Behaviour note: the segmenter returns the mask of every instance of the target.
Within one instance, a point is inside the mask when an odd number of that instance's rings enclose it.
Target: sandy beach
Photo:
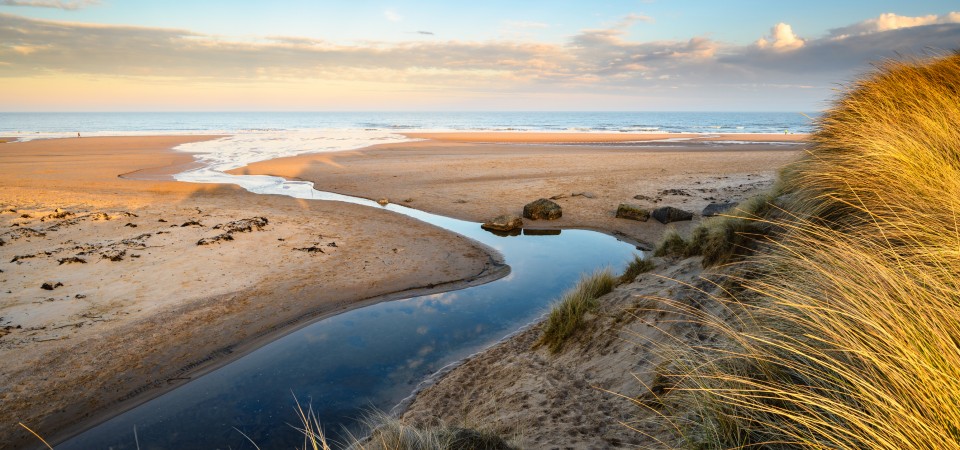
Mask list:
[[[8,381],[1,392],[3,436],[19,444],[30,440],[14,423],[23,422],[55,441],[82,427],[175,387],[311,320],[377,301],[457,288],[502,276],[507,271],[486,248],[461,237],[399,215],[362,206],[257,195],[226,185],[201,185],[169,181],[169,175],[195,164],[191,156],[169,150],[180,143],[209,138],[168,136],[48,140],[5,144],[0,148],[1,268],[4,289],[0,294],[0,356],[5,362],[1,375]],[[317,189],[398,203],[431,212],[479,222],[501,213],[519,213],[525,202],[550,196],[564,207],[563,219],[528,222],[530,228],[589,228],[620,236],[649,248],[668,227],[655,222],[636,222],[612,217],[618,204],[671,205],[697,212],[712,201],[739,200],[769,186],[777,168],[796,157],[802,146],[768,143],[762,136],[752,143],[727,144],[698,139],[675,142],[644,142],[650,135],[586,136],[582,134],[411,134],[415,142],[375,146],[354,151],[306,155],[257,163],[234,172],[268,174],[313,181]],[[669,226],[684,229],[694,222],[680,222]]]
[[[382,300],[447,290],[501,276],[506,272],[483,246],[439,229],[389,212],[343,203],[300,201],[284,197],[256,195],[232,186],[136,180],[131,177],[162,178],[163,173],[192,162],[192,156],[171,151],[170,147],[203,137],[167,137],[44,140],[0,145],[0,341],[0,376],[6,381],[0,389],[0,440],[16,447],[35,440],[16,424],[23,422],[53,442],[77,430],[76,426],[143,401],[319,317]],[[202,238],[213,241],[210,245],[197,245]]]
[[[525,226],[536,228],[585,228],[623,236],[649,249],[661,235],[665,227],[655,221],[639,222],[614,218],[619,203],[629,203],[649,208],[668,205],[699,213],[710,202],[742,199],[771,185],[776,170],[799,155],[803,135],[787,135],[788,146],[771,141],[779,135],[697,135],[680,142],[662,142],[678,135],[573,133],[409,133],[408,137],[427,140],[406,143],[381,145],[351,152],[305,155],[256,163],[232,173],[268,174],[314,182],[316,189],[375,199],[386,198],[403,205],[451,217],[482,222],[501,214],[520,215],[525,204],[540,198],[552,198],[564,208],[562,218],[551,221],[526,221]],[[690,226],[690,221],[670,225],[682,230]],[[717,143],[712,140],[746,142],[734,144]]]

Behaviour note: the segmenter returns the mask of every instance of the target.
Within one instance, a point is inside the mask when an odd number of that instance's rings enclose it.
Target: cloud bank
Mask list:
[[[91,6],[95,6],[100,4],[100,0],[77,0],[73,1],[53,0],[0,0],[0,5],[8,6],[36,7],[62,9],[65,10],[75,10],[85,8]]]
[[[948,50],[960,43],[960,12],[938,15],[910,17],[887,14],[831,31],[825,36],[811,37],[780,22],[751,44],[735,45],[696,35],[684,40],[650,41],[630,40],[628,29],[654,20],[643,15],[629,15],[607,28],[583,30],[558,44],[524,40],[465,41],[432,39],[395,43],[372,42],[348,45],[315,39],[279,36],[262,38],[254,42],[235,40],[176,29],[97,25],[31,19],[0,13],[0,77],[27,77],[49,75],[68,75],[159,78],[237,82],[300,80],[359,80],[408,83],[445,89],[539,92],[583,91],[617,93],[666,92],[673,90],[708,93],[723,90],[731,94],[819,89],[821,98],[829,95],[830,89],[868,67],[869,61],[938,49]],[[22,3],[68,3],[48,1],[0,0],[3,4]],[[520,25],[535,28],[547,25],[529,23]],[[402,18],[384,13],[388,21]]]

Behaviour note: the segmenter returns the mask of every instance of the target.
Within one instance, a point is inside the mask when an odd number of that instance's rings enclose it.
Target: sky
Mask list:
[[[515,111],[816,111],[825,108],[841,88],[883,59],[934,55],[960,47],[960,1],[807,0],[803,2],[659,0],[601,1],[529,0],[462,2],[445,1],[169,0],[0,0],[0,111]]]

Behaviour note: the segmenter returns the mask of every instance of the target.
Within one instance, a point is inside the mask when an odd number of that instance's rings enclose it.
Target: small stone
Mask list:
[[[219,224],[213,227],[213,229],[219,229],[227,233],[261,231],[269,222],[266,217],[259,216],[261,217],[256,217],[232,221],[225,224]]]
[[[382,198],[376,201],[381,206],[385,206],[390,203],[389,199],[385,198]]]
[[[116,249],[109,249],[100,253],[102,259],[107,259],[114,262],[121,261],[126,254],[126,250]]]
[[[203,238],[198,241],[196,245],[203,246],[210,245],[226,241],[230,241],[234,240],[233,236],[229,233],[225,233],[213,237]]]
[[[87,297],[85,294],[76,294],[75,297],[75,299],[83,299]]]
[[[550,200],[542,198],[523,206],[523,217],[528,219],[537,220],[554,220],[562,217],[562,209],[560,205]]]
[[[510,231],[522,228],[523,222],[521,218],[513,215],[500,215],[482,224],[481,227],[486,230],[501,231]]]
[[[84,259],[79,257],[69,257],[67,258],[62,258],[58,260],[59,265],[78,263],[85,264],[88,262]]]
[[[620,218],[645,222],[650,218],[650,211],[647,209],[636,205],[623,203],[618,206],[616,213],[616,218]]]
[[[48,290],[52,291],[58,287],[64,286],[62,282],[45,282],[41,284],[41,289]]]
[[[668,206],[657,208],[652,211],[651,216],[658,221],[664,224],[680,221],[692,220],[693,216],[693,213]]]

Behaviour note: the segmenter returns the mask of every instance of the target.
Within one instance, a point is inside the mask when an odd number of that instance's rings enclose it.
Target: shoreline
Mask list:
[[[509,269],[502,263],[502,259],[495,250],[469,240],[469,247],[487,256],[478,262],[477,253],[469,256],[472,265],[478,267],[478,271],[463,275],[452,279],[448,276],[440,274],[430,275],[418,273],[411,280],[416,282],[412,284],[406,283],[390,283],[386,286],[365,288],[356,293],[381,291],[374,295],[348,295],[346,300],[335,293],[330,295],[339,300],[332,303],[314,302],[313,308],[308,301],[305,306],[299,307],[300,312],[292,316],[286,315],[283,320],[270,322],[251,332],[247,331],[232,342],[220,340],[217,346],[206,346],[208,351],[196,352],[196,358],[180,359],[176,362],[161,357],[161,367],[177,367],[171,370],[163,369],[158,376],[143,378],[143,382],[132,384],[127,383],[129,389],[121,389],[122,393],[111,395],[116,400],[108,400],[95,395],[98,405],[77,409],[81,404],[63,404],[64,411],[53,414],[46,414],[30,419],[31,415],[20,409],[16,420],[31,423],[31,427],[56,442],[61,442],[114,416],[123,411],[131,409],[187,382],[181,379],[188,376],[192,379],[223,366],[233,360],[280,337],[324,318],[367,305],[394,299],[460,289],[467,286],[485,283],[506,275]],[[270,199],[243,191],[235,187],[219,185],[215,186],[175,182],[161,182],[115,178],[111,181],[105,181],[110,187],[123,183],[131,183],[125,186],[132,189],[131,185],[146,183],[151,186],[157,186],[162,199],[167,190],[195,195],[199,193],[210,193],[213,203],[217,204],[218,200],[229,203],[232,198],[248,198],[262,205],[273,202],[287,204],[297,204],[293,199]],[[158,309],[169,318],[175,318],[182,315],[189,315],[197,313],[192,308],[204,308],[203,303],[222,309],[219,303],[226,300],[235,304],[238,297],[250,297],[250,300],[242,300],[241,303],[253,301],[259,291],[263,291],[262,286],[250,291],[241,285],[234,289],[229,289],[221,294],[201,296],[201,300],[182,304],[173,309]],[[325,206],[315,205],[312,209],[364,212],[362,214],[380,217],[391,217],[390,222],[408,223],[407,228],[422,229],[433,229],[428,235],[453,235],[432,243],[440,247],[456,242],[466,243],[465,238],[442,229],[407,218],[398,218],[384,211],[367,211],[368,208],[338,203]],[[174,164],[180,164],[187,160],[194,161],[194,156],[187,153],[177,152],[167,147],[159,154],[165,154]],[[30,380],[29,367],[18,369],[15,361],[11,361],[12,365],[5,368],[8,372],[12,370],[17,373],[21,380]],[[156,322],[161,316],[141,315],[141,318],[131,324],[135,329],[151,321]],[[173,347],[183,347],[186,341],[180,341],[175,335],[168,338],[160,338],[159,342],[177,343]],[[8,306],[3,309],[8,312],[3,314],[5,323],[15,323],[16,317],[9,316],[9,299],[2,303]],[[16,196],[0,199],[5,205],[17,204]],[[20,331],[14,328],[12,336],[5,336],[7,342],[0,341],[8,347],[11,343],[8,338],[16,338]],[[46,141],[44,145],[51,144],[55,149],[68,142]],[[141,166],[132,171],[120,171],[121,174],[137,173],[143,170]],[[67,342],[76,342],[81,345],[89,340],[67,339]],[[95,143],[94,138],[83,138],[83,144]],[[57,344],[62,348],[77,348],[74,344],[67,345]],[[114,206],[118,203],[123,203],[122,199],[110,199]],[[78,220],[89,216],[92,212],[83,215],[75,209],[71,209],[81,215]],[[140,209],[132,208],[142,218],[146,217]],[[109,138],[102,138],[100,142],[113,143]],[[428,251],[425,247],[417,246],[419,252]],[[69,389],[69,386],[60,385],[58,390]],[[294,285],[289,287],[301,290],[305,288]],[[20,246],[28,244],[27,242],[15,242]],[[251,310],[249,314],[257,316],[256,310]],[[383,239],[383,235],[375,234],[378,240]],[[156,200],[145,199],[148,205]],[[23,348],[23,345],[14,344],[14,348]],[[90,388],[93,394],[97,393],[97,388]],[[256,209],[256,207],[251,208],[241,205],[242,209]],[[28,439],[19,442],[24,444],[32,441]],[[289,286],[289,281],[277,280]],[[39,199],[33,204],[42,203],[44,199]],[[52,343],[48,342],[43,345],[48,348]],[[171,380],[175,383],[166,383],[162,380]],[[369,249],[361,254],[369,255]],[[293,296],[297,296],[296,291],[291,291]],[[305,299],[311,296],[304,292]],[[396,275],[386,278],[397,279]],[[156,167],[148,167],[147,169],[159,169]],[[186,307],[183,313],[177,312]],[[86,353],[78,351],[69,353]],[[143,357],[149,359],[150,354]],[[56,370],[56,366],[48,369]],[[171,138],[178,141],[183,139]],[[378,274],[375,278],[382,278]],[[263,301],[263,297],[256,299]],[[48,351],[40,350],[44,354]],[[14,438],[10,442],[17,442]],[[72,140],[68,143],[77,143]],[[145,205],[132,205],[141,207]],[[153,220],[158,219],[154,215]],[[97,411],[94,415],[91,411]],[[58,233],[63,234],[61,229]],[[60,424],[71,424],[66,426]],[[35,420],[40,418],[45,420]]]
[[[520,143],[537,144],[587,144],[674,141],[689,143],[721,141],[733,141],[757,143],[766,142],[801,142],[808,138],[809,134],[735,133],[658,133],[598,132],[514,131],[457,131],[423,132],[414,131],[397,133],[411,138],[445,142],[516,144]]]
[[[538,198],[551,198],[565,209],[562,219],[550,221],[524,221],[524,228],[545,229],[582,229],[596,231],[651,249],[664,230],[656,221],[638,222],[613,218],[618,204],[628,203],[651,209],[660,206],[677,206],[697,214],[710,202],[743,199],[772,183],[775,171],[803,150],[805,136],[794,135],[793,145],[780,145],[768,135],[749,145],[725,143],[727,136],[720,136],[721,141],[671,142],[669,146],[660,146],[659,135],[633,145],[633,136],[611,135],[627,145],[570,141],[570,135],[537,134],[535,145],[525,145],[528,134],[509,132],[478,136],[479,142],[463,141],[461,134],[444,134],[435,139],[374,145],[360,150],[306,154],[258,162],[226,172],[237,175],[270,175],[292,180],[312,182],[315,189],[374,200],[386,198],[393,203],[452,218],[482,223],[500,214],[521,215],[521,206]],[[692,222],[677,222],[669,225],[685,232]]]

